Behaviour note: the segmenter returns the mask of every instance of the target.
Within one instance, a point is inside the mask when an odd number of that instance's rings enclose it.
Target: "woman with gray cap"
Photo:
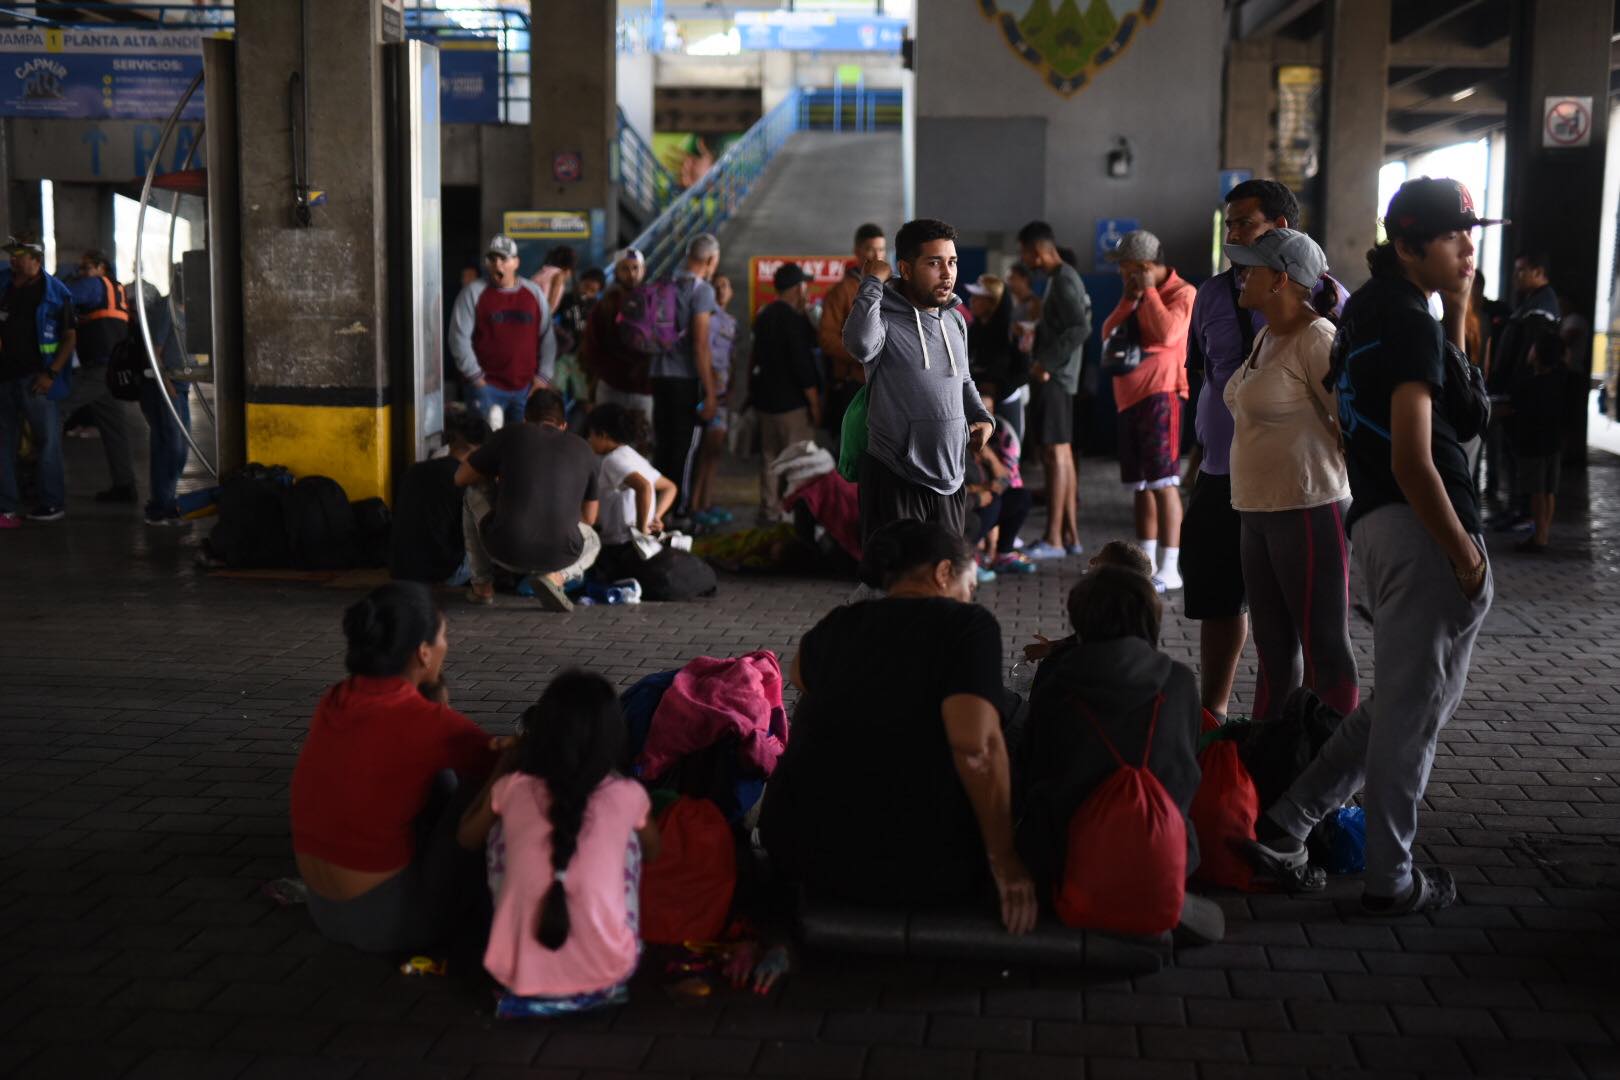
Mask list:
[[[1263,234],[1247,246],[1224,246],[1240,277],[1239,307],[1261,312],[1267,320],[1245,364],[1229,379],[1223,396],[1235,420],[1230,464],[1232,504],[1241,516],[1241,563],[1260,668],[1252,710],[1257,720],[1271,719],[1292,690],[1304,684],[1342,714],[1351,712],[1359,701],[1358,674],[1349,634],[1348,557],[1344,522],[1351,491],[1341,446],[1336,395],[1325,385],[1336,328],[1312,307],[1311,293],[1327,269],[1321,248],[1305,233],[1284,228]]]

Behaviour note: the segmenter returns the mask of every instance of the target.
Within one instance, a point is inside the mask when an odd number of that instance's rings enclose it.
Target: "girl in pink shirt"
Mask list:
[[[561,673],[523,717],[520,739],[462,822],[460,841],[471,848],[482,844],[499,817],[503,850],[492,928],[484,960],[487,971],[506,989],[495,1011],[500,1018],[559,1014],[624,1002],[640,953],[637,900],[642,856],[656,855],[657,831],[649,816],[649,798],[640,784],[616,773],[627,735],[615,690],[601,677],[577,670]]]

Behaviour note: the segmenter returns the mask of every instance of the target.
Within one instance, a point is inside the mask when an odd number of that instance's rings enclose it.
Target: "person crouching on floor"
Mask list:
[[[1142,762],[1151,731],[1152,746],[1146,757],[1148,767],[1185,816],[1196,793],[1201,773],[1196,759],[1201,713],[1198,685],[1193,673],[1158,649],[1162,605],[1150,576],[1116,564],[1093,568],[1072,589],[1067,604],[1077,640],[1058,644],[1036,674],[1016,772],[1022,779],[1017,847],[1045,897],[1062,876],[1069,820],[1093,791],[1116,770],[1116,760],[1096,733],[1099,726],[1126,762]],[[1197,835],[1188,825],[1188,874],[1198,867]]]
[[[597,675],[574,669],[557,675],[537,703],[523,714],[520,740],[503,756],[495,774],[461,820],[458,837],[464,848],[481,849],[498,817],[503,828],[498,862],[491,864],[494,918],[484,960],[485,968],[506,989],[495,1009],[499,1018],[552,1015],[623,1003],[640,955],[639,894],[642,860],[657,857],[658,833],[643,786],[615,772],[627,740],[624,720],[614,688]]]
[[[565,402],[556,390],[539,389],[527,398],[523,423],[506,425],[461,464],[454,483],[467,489],[463,521],[465,541],[471,569],[468,602],[485,605],[494,603],[493,571],[497,565],[530,580],[540,601],[548,610],[564,612],[573,609],[563,587],[581,576],[595,563],[601,545],[594,528],[598,512],[597,461],[583,441],[568,435]]]

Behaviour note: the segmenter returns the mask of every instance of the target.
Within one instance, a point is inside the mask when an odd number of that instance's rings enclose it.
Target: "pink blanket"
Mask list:
[[[829,472],[814,479],[792,493],[784,502],[785,508],[791,510],[800,502],[805,503],[813,517],[857,563],[862,557],[860,538],[858,486],[846,480],[836,472]]]
[[[776,654],[763,650],[735,658],[698,657],[677,673],[654,713],[646,742],[635,764],[637,775],[655,779],[687,755],[706,749],[732,733],[739,738],[739,763],[768,778],[785,748],[789,732],[783,702],[783,681]]]

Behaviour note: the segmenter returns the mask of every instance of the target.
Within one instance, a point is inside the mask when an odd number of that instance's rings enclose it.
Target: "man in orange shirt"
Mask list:
[[[835,447],[841,432],[843,414],[866,377],[862,365],[852,357],[843,344],[843,330],[861,283],[860,269],[870,263],[885,260],[887,255],[885,234],[879,225],[867,223],[858,227],[854,239],[854,258],[847,268],[845,277],[824,296],[818,331],[818,343],[831,368],[831,383],[827,402],[823,411],[826,429],[832,434]]]
[[[1113,376],[1113,388],[1118,417],[1119,456],[1122,482],[1134,493],[1138,543],[1152,560],[1159,553],[1154,582],[1160,593],[1182,587],[1178,566],[1182,504],[1178,493],[1181,415],[1189,390],[1184,359],[1196,290],[1165,263],[1161,241],[1150,232],[1139,230],[1126,234],[1113,254],[1124,282],[1124,293],[1117,307],[1104,322],[1102,335],[1106,357],[1113,332],[1129,333],[1128,321],[1134,320],[1141,360],[1131,371]]]

